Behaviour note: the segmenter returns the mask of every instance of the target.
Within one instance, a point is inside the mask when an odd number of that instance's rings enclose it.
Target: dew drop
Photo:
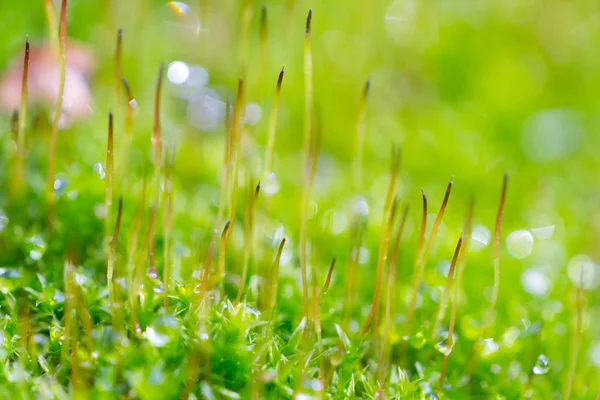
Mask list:
[[[495,342],[493,338],[488,338],[483,340],[483,351],[482,356],[487,356],[492,354],[499,350],[499,344]]]
[[[532,251],[534,242],[534,238],[530,232],[526,230],[517,230],[512,232],[507,236],[506,241],[506,245],[509,252],[514,258],[522,259],[528,256]]]
[[[53,187],[56,193],[59,194],[63,194],[66,189],[68,185],[68,180],[64,177],[57,177],[53,183]]]
[[[102,163],[98,162],[99,163],[94,164],[93,171],[94,169],[94,173],[98,175],[100,179],[104,179],[106,175]]]
[[[154,293],[160,294],[164,293],[164,287],[162,285],[158,285],[153,288]]]
[[[357,214],[361,216],[367,216],[370,212],[368,203],[363,199],[358,199],[353,205],[353,211]]]
[[[27,248],[29,251],[29,256],[34,260],[40,260],[44,254],[46,250],[46,243],[40,235],[35,235],[27,240]]]
[[[0,278],[5,279],[18,279],[22,276],[20,270],[16,269],[8,268],[0,268]]]
[[[550,369],[550,364],[549,360],[545,355],[541,354],[542,355],[539,355],[535,365],[534,365],[533,369],[533,373],[537,375],[542,375],[547,373]]]
[[[549,225],[551,226],[540,227],[531,229],[532,234],[537,238],[543,240],[550,239],[552,236],[554,232],[555,226],[553,225]]]
[[[277,176],[275,173],[271,172],[267,177],[265,181],[261,183],[261,192],[268,196],[271,196],[279,192],[280,188],[280,187]]]
[[[152,326],[146,328],[146,330],[144,334],[145,336],[151,344],[157,347],[161,347],[168,343],[169,339],[169,336],[164,334],[158,333]]]
[[[414,335],[409,338],[409,343],[413,348],[418,349],[422,348],[426,343],[426,339],[423,333],[424,332],[419,331]]]
[[[511,327],[507,329],[507,330],[504,334],[502,340],[503,345],[506,347],[512,347],[519,336],[520,332],[518,328],[514,327]]]
[[[491,234],[488,228],[482,225],[476,225],[473,229],[471,236],[472,239],[471,246],[473,250],[479,250],[485,248],[489,243],[491,238]]]
[[[455,332],[454,334],[453,332],[452,338],[452,342],[450,345],[448,338],[448,332],[446,331],[441,334],[438,338],[438,340],[436,344],[435,343],[435,348],[441,353],[447,356],[451,353],[454,345],[455,344],[458,337]]]

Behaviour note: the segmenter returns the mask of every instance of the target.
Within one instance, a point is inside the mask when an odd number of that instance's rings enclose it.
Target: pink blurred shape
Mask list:
[[[85,119],[92,113],[92,96],[87,79],[93,70],[95,65],[94,55],[88,47],[80,43],[69,41],[67,45],[66,61],[67,63],[62,113],[63,122]],[[51,106],[55,105],[59,93],[60,67],[57,59],[48,43],[37,46],[31,46],[28,82],[28,98],[29,104],[43,104]],[[23,52],[16,56],[3,73],[0,83],[0,107],[7,113],[19,108],[21,100],[21,87],[23,63]]]

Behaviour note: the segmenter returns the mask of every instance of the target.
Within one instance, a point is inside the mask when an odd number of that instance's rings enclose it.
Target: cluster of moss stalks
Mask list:
[[[160,108],[163,67],[159,71],[155,96],[154,125],[151,136],[153,168],[136,185],[121,183],[114,164],[125,163],[133,145],[135,114],[132,90],[120,72],[122,31],[118,31],[115,58],[115,116],[109,112],[102,213],[92,213],[99,196],[61,193],[64,183],[56,173],[57,146],[61,141],[59,125],[65,83],[67,30],[67,0],[63,0],[59,18],[49,18],[61,68],[60,91],[47,139],[34,144],[34,128],[27,129],[29,42],[25,48],[21,106],[13,120],[12,137],[5,140],[10,151],[9,171],[2,186],[6,191],[0,246],[5,262],[0,279],[0,386],[6,398],[298,398],[466,398],[472,396],[534,396],[536,370],[514,383],[498,381],[481,359],[494,330],[496,304],[500,295],[501,226],[508,181],[507,174],[501,186],[494,236],[492,296],[477,332],[466,338],[457,326],[463,272],[468,256],[475,202],[468,206],[440,300],[433,309],[419,306],[425,272],[451,195],[452,180],[428,231],[428,199],[423,192],[419,230],[410,286],[405,287],[397,274],[409,207],[398,196],[400,150],[392,149],[388,189],[384,198],[376,261],[370,268],[374,277],[369,308],[362,307],[358,293],[361,276],[359,258],[365,235],[365,215],[355,214],[343,266],[333,258],[327,269],[318,268],[314,248],[321,245],[311,212],[311,194],[319,155],[320,129],[314,110],[310,27],[312,12],[308,14],[304,39],[304,90],[305,106],[301,195],[288,201],[299,208],[298,247],[299,279],[278,274],[287,238],[280,235],[265,246],[270,198],[261,196],[259,179],[268,182],[273,177],[279,96],[283,85],[284,69],[277,78],[261,177],[252,177],[241,153],[245,133],[242,121],[245,100],[244,77],[240,78],[232,111],[226,119],[223,171],[214,226],[183,267],[173,253],[173,206],[175,149],[163,146]],[[362,183],[366,107],[369,91],[368,81],[361,98],[355,136],[354,187]],[[571,398],[582,323],[583,292],[579,291],[571,362],[564,386],[564,399]],[[24,183],[45,168],[47,173],[45,194]],[[242,33],[247,36],[250,2],[245,3]],[[122,135],[123,149],[113,149],[113,133]],[[539,357],[532,364],[547,371],[548,361]],[[232,244],[232,235],[239,235],[242,246]],[[463,342],[460,352],[453,351],[457,339]],[[261,30],[265,30],[266,11],[263,7]],[[327,291],[334,279],[339,290]],[[115,119],[124,123],[116,130]]]

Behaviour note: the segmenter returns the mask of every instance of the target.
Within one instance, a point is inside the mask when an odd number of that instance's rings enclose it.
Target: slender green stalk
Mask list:
[[[133,131],[133,123],[135,115],[135,108],[134,104],[135,100],[129,84],[126,78],[123,77],[121,81],[126,92],[127,100],[126,114],[125,125],[125,131],[126,137],[130,138],[130,136]]]
[[[366,220],[363,220],[362,216],[356,215],[353,224],[353,228],[351,232],[350,261],[348,267],[348,272],[346,280],[346,287],[345,291],[346,299],[344,302],[345,315],[344,316],[343,327],[347,328],[351,318],[356,298],[358,277],[358,270],[360,250],[362,246],[366,224]]]
[[[172,211],[173,207],[173,181],[172,177],[175,153],[174,147],[172,147],[170,154],[166,161],[165,172],[163,187],[164,187],[163,202],[164,213],[163,220],[163,238],[164,242],[163,259],[163,278],[164,300],[164,306],[166,310],[168,307],[169,285],[171,263],[171,259],[170,255],[171,249]]]
[[[29,40],[26,39],[22,74],[21,93],[21,100],[18,115],[17,146],[17,152],[16,171],[15,176],[12,182],[15,186],[15,190],[16,194],[20,194],[23,188],[25,177],[24,165],[25,155],[25,128],[27,115],[28,101],[28,82],[30,53],[30,47]]]
[[[217,277],[218,286],[221,294],[221,298],[224,298],[224,286],[226,273],[225,269],[226,255],[226,250],[227,242],[229,235],[229,229],[231,225],[231,221],[227,221],[225,225],[221,234],[220,244],[219,251],[218,268]]]
[[[158,276],[155,259],[155,233],[159,199],[161,165],[162,157],[162,138],[160,116],[160,109],[161,91],[164,72],[164,66],[161,64],[159,71],[156,87],[154,115],[154,123],[152,141],[154,152],[154,190],[153,205],[149,225],[150,229],[149,234],[150,239],[149,248],[150,267],[149,274],[154,277]]]
[[[107,278],[108,286],[111,308],[114,307],[114,303],[113,280],[114,271],[116,260],[118,239],[120,228],[122,213],[122,207],[123,203],[122,196],[119,200],[118,210],[116,222],[112,238],[111,247],[107,267]]]
[[[272,269],[271,282],[270,287],[271,295],[269,308],[272,310],[275,308],[277,300],[277,295],[279,279],[279,269],[282,252],[286,241],[283,237],[278,248],[275,259],[273,263]],[[271,320],[274,318],[271,316]]]
[[[48,25],[48,30],[50,41],[50,45],[54,54],[59,60],[60,56],[59,31],[58,20],[57,22],[56,12],[53,0],[44,0],[46,17]]]
[[[56,158],[56,145],[59,127],[59,123],[62,112],[62,108],[65,84],[66,70],[66,49],[67,27],[67,0],[62,0],[59,31],[58,40],[59,38],[60,73],[59,90],[58,94],[50,139],[49,158],[46,197],[48,205],[48,217],[49,225],[52,225],[54,220],[54,181]]]
[[[117,35],[114,60],[114,110],[120,110],[121,89],[122,81],[122,47],[123,29],[119,28]]]
[[[474,369],[479,355],[481,338],[488,333],[489,330],[494,319],[494,314],[499,292],[500,278],[500,256],[501,234],[501,228],[506,196],[508,181],[508,174],[505,172],[501,193],[499,206],[496,219],[494,241],[494,281],[492,297],[486,313],[482,327],[481,334],[474,347],[472,356],[467,369],[467,375],[470,375]]]
[[[392,308],[395,303],[395,292],[397,268],[397,259],[399,252],[399,245],[401,240],[410,206],[407,204],[404,209],[401,219],[394,241],[390,259],[387,283],[386,300],[385,309],[384,328],[380,350],[379,361],[377,365],[377,370],[376,374],[379,378],[380,382],[384,382],[385,361],[389,331],[391,324]]]
[[[246,281],[248,277],[249,264],[253,248],[254,226],[257,199],[260,191],[260,181],[255,189],[253,194],[250,192],[248,207],[246,213],[245,233],[244,254],[242,274],[238,293],[236,299],[236,303],[240,302],[245,290]]]
[[[265,167],[263,177],[268,180],[268,175],[273,172],[273,166],[274,150],[276,135],[277,118],[281,88],[284,76],[284,68],[283,65],[278,77],[275,95],[274,97],[272,110],[269,118],[268,129],[268,136],[267,147],[265,157]]]
[[[577,291],[575,325],[575,330],[572,337],[571,344],[569,366],[564,396],[562,397],[566,400],[570,400],[573,388],[573,384],[575,379],[577,362],[580,349],[582,345],[583,327],[583,314],[585,305],[584,282],[584,268],[582,265],[580,276],[579,287]]]
[[[331,262],[330,266],[328,270],[327,276],[322,289],[320,296],[324,296],[327,292],[329,288],[332,276],[333,271],[335,267],[336,262],[336,258],[334,257]]]
[[[432,331],[432,339],[434,339],[438,333],[440,329],[441,323],[444,318],[450,294],[452,293],[452,287],[455,269],[458,261],[461,248],[464,238],[463,234],[461,234],[452,260],[450,266],[444,290],[438,309]]]
[[[392,158],[390,180],[385,202],[382,224],[382,232],[379,245],[376,278],[376,284],[371,309],[361,333],[364,335],[368,330],[373,319],[378,313],[385,262],[387,257],[390,236],[393,228],[396,209],[397,207],[397,199],[394,198],[400,165],[400,150],[392,149]]]
[[[368,79],[365,84],[359,105],[358,116],[356,124],[356,128],[354,152],[354,179],[355,191],[359,191],[362,186],[363,182],[363,164],[364,144],[364,140],[366,132],[366,124],[365,122],[367,101],[370,90],[370,80]]]
[[[300,227],[299,239],[300,249],[300,258],[302,285],[304,304],[304,317],[308,319],[309,313],[309,301],[307,275],[307,228],[308,210],[310,198],[309,170],[311,169],[310,153],[311,149],[312,137],[313,92],[312,83],[312,57],[310,37],[312,14],[312,8],[308,14],[306,22],[304,46],[304,81],[305,103],[304,138],[303,152],[304,156],[304,173],[301,198]]]
[[[501,196],[499,209],[498,210],[495,228],[494,245],[494,283],[492,297],[483,326],[483,331],[487,331],[489,328],[494,318],[494,314],[499,292],[500,276],[500,257],[501,235],[501,227],[505,201],[508,181],[508,174],[505,174],[504,177]]]
[[[313,316],[314,326],[317,337],[317,342],[319,354],[323,356],[324,350],[323,351],[322,331],[320,317],[320,298],[318,290],[318,280],[315,266],[313,266],[311,270],[312,270],[312,288],[313,310]],[[321,357],[318,377],[322,380],[324,377],[324,357]]]
[[[406,336],[410,334],[411,327],[417,300],[418,292],[419,287],[422,281],[424,271],[428,256],[433,246],[440,226],[441,225],[444,214],[450,195],[453,183],[452,178],[449,183],[441,206],[433,225],[428,239],[424,251],[418,251],[415,269],[415,274],[412,289],[411,299],[407,313],[405,326],[406,332]]]
[[[104,242],[105,246],[105,252],[109,252],[109,247],[108,242],[110,238],[110,229],[111,213],[113,198],[114,161],[113,142],[113,134],[114,130],[113,123],[113,116],[112,112],[109,112],[107,143],[106,168],[105,176],[106,174],[105,201],[106,212],[105,221],[105,238]]]
[[[448,275],[444,293],[452,291],[453,295],[453,304],[447,338],[446,353],[445,351],[442,367],[438,384],[440,390],[442,390],[446,374],[449,357],[451,353],[454,344],[453,339],[456,315],[456,307],[453,306],[457,301],[459,287],[455,284],[453,290],[451,286],[456,263],[461,249],[461,245],[464,236],[461,233],[456,249]],[[445,306],[443,311],[441,302],[436,321],[439,327],[439,321],[443,320],[445,308]],[[434,328],[434,333],[438,330]]]

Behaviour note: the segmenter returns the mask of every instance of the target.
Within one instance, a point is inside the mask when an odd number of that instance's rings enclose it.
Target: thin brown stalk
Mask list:
[[[110,225],[113,194],[114,164],[113,139],[113,116],[112,112],[109,112],[107,143],[106,170],[105,205],[106,209],[105,224],[105,248],[107,252],[109,250],[108,241],[110,237]]]
[[[504,176],[499,207],[496,220],[494,240],[494,283],[492,295],[486,318],[485,317],[482,331],[486,332],[489,328],[494,317],[494,314],[499,292],[500,276],[500,259],[501,237],[501,227],[506,195],[508,180],[508,174],[505,174]]]
[[[326,279],[322,289],[321,294],[320,296],[324,296],[327,292],[329,288],[332,276],[333,271],[336,263],[336,258],[334,257],[331,262],[328,271]]]
[[[132,232],[128,250],[128,253],[130,258],[129,262],[131,262],[133,255],[137,252],[139,234],[142,222],[144,211],[146,204],[147,186],[147,177],[145,174],[142,183],[142,189],[135,216],[133,221],[132,228]]]
[[[11,116],[10,128],[11,130],[11,138],[15,144],[18,143],[18,134],[19,126],[18,128],[19,120],[19,112],[18,110],[14,110]]]
[[[275,95],[274,97],[272,110],[269,118],[267,147],[265,157],[265,163],[264,178],[267,179],[268,175],[273,172],[273,166],[274,150],[276,135],[277,118],[281,88],[284,76],[284,68],[283,65],[278,77]]]
[[[271,293],[270,306],[269,306],[272,311],[275,308],[277,300],[277,296],[279,277],[279,273],[280,261],[282,253],[286,241],[283,237],[278,248],[275,259],[273,263],[271,279],[270,287]]]
[[[300,259],[304,307],[304,317],[308,319],[309,313],[309,300],[307,276],[307,218],[310,193],[309,177],[311,167],[310,154],[312,139],[313,90],[312,87],[312,58],[310,36],[312,13],[312,8],[308,14],[306,22],[304,46],[304,75],[305,107],[304,134],[304,143],[303,147],[304,161],[304,174],[301,199],[300,226],[299,242],[300,246]]]
[[[172,174],[174,162],[175,152],[174,148],[171,148],[170,157],[167,157],[165,169],[164,183],[163,206],[164,210],[163,223],[164,251],[163,249],[163,278],[164,300],[164,306],[166,310],[168,307],[169,283],[170,276],[171,258],[170,260],[171,242],[172,219],[173,199],[173,183]]]
[[[127,99],[127,107],[125,123],[125,133],[128,138],[133,130],[133,122],[135,115],[135,99],[132,92],[129,84],[126,78],[122,77],[122,83],[126,93]]]
[[[452,260],[450,266],[444,290],[438,309],[432,331],[432,339],[434,339],[438,333],[441,325],[442,320],[444,319],[449,297],[452,291],[452,287],[454,276],[454,272],[458,261],[461,248],[464,238],[463,234],[461,234]]]
[[[221,297],[224,298],[224,285],[226,273],[225,270],[226,254],[226,250],[227,242],[229,235],[229,229],[231,225],[231,221],[227,221],[222,231],[220,240],[219,255],[218,264],[217,281],[217,285],[221,293]]]
[[[362,185],[363,181],[363,163],[364,141],[366,130],[366,124],[365,122],[367,101],[370,90],[370,79],[368,79],[365,84],[359,105],[358,115],[356,124],[356,128],[354,152],[355,156],[354,161],[354,178],[355,190],[358,191]]]
[[[458,293],[459,287],[455,283],[453,290],[451,289],[451,286],[454,273],[454,268],[461,249],[461,245],[464,236],[461,234],[452,262],[448,275],[445,291],[444,293],[452,291],[453,295],[453,304],[447,338],[446,352],[445,352],[440,376],[438,384],[440,390],[442,390],[446,374],[449,357],[451,353],[454,344],[453,341],[456,313],[456,308],[454,305],[458,299]],[[438,313],[439,320],[443,319],[443,311],[440,303],[440,309]],[[464,250],[462,254],[466,253]],[[438,330],[434,330],[435,333]],[[440,318],[440,313],[442,314]]]
[[[25,128],[27,115],[28,101],[28,82],[30,53],[30,45],[27,37],[25,45],[23,68],[21,88],[21,100],[18,115],[17,144],[17,153],[16,172],[15,177],[12,181],[15,186],[15,190],[18,195],[21,191],[24,183],[25,137]]]
[[[380,382],[384,382],[385,361],[389,331],[391,324],[391,317],[393,313],[392,308],[395,303],[395,289],[394,291],[397,271],[397,259],[399,251],[399,245],[401,240],[410,206],[407,203],[402,214],[401,221],[396,234],[393,245],[389,264],[390,266],[388,274],[387,285],[385,310],[384,331],[382,337],[382,341],[380,350],[379,361],[377,368],[378,372],[376,374],[379,378]]]
[[[499,292],[500,276],[500,255],[501,233],[501,228],[506,196],[509,175],[506,172],[504,175],[499,206],[496,218],[494,240],[494,281],[492,297],[486,313],[482,327],[481,334],[474,347],[472,356],[467,369],[468,375],[470,375],[474,369],[476,364],[480,349],[481,338],[488,333],[489,330],[494,319],[494,314]]]
[[[238,176],[240,160],[241,145],[242,127],[241,121],[244,111],[244,80],[239,78],[235,103],[233,107],[231,126],[231,142],[228,148],[229,153],[229,163],[231,166],[231,170],[229,174],[230,204],[229,217],[228,219],[232,221],[232,224],[235,224],[235,216],[237,208],[237,197],[238,193],[237,188]]]
[[[158,276],[155,259],[155,228],[158,209],[160,182],[160,175],[162,156],[162,138],[160,116],[160,108],[161,92],[164,70],[164,65],[161,65],[159,71],[156,87],[154,115],[154,123],[152,141],[154,152],[154,191],[153,204],[149,227],[150,227],[150,240],[149,249],[150,267],[149,274],[154,277]]]
[[[233,124],[230,124],[230,105],[228,100],[226,103],[225,130],[225,137],[226,139],[224,157],[225,179],[221,185],[219,199],[219,203],[216,220],[206,256],[203,264],[205,270],[211,267],[214,249],[218,235],[220,231],[222,221],[225,211],[226,204],[229,193],[230,183],[233,171],[233,128]],[[241,99],[241,80],[238,84],[238,99]],[[233,220],[229,219],[229,223],[231,224]]]
[[[236,303],[240,302],[245,290],[246,281],[248,277],[249,264],[253,249],[254,224],[256,208],[256,204],[260,190],[260,181],[256,187],[253,194],[250,192],[248,207],[246,213],[245,234],[244,253],[243,266],[240,285],[236,299]]]
[[[345,291],[346,295],[345,306],[345,313],[343,325],[344,329],[346,329],[348,325],[354,306],[357,290],[358,272],[358,262],[364,236],[364,232],[366,225],[366,221],[362,217],[357,215],[353,224],[351,235],[352,242],[350,248],[350,260],[348,268],[348,273],[346,281],[346,287]]]
[[[60,73],[59,90],[52,127],[50,142],[47,186],[46,195],[48,206],[48,216],[49,224],[52,225],[54,218],[54,179],[56,159],[56,145],[59,127],[59,123],[62,112],[62,108],[65,84],[66,70],[66,49],[67,27],[67,0],[62,0],[60,19],[59,33],[58,37],[59,41]]]
[[[382,222],[382,233],[380,240],[378,251],[378,257],[376,275],[376,284],[371,309],[361,332],[362,336],[367,332],[374,317],[378,314],[385,263],[387,256],[390,236],[393,228],[396,209],[397,209],[397,199],[394,198],[400,166],[400,151],[394,148],[392,150],[392,158],[390,180],[386,197]]]
[[[456,269],[456,277],[452,293],[452,303],[450,319],[448,331],[447,348],[450,349],[444,357],[442,368],[442,374],[446,375],[447,366],[451,350],[454,344],[453,341],[453,337],[458,309],[458,304],[460,300],[460,294],[462,275],[464,269],[466,257],[469,249],[472,229],[472,222],[474,206],[474,199],[471,197],[468,208],[466,220],[465,220],[462,250],[461,251]],[[439,387],[442,391],[444,378],[440,375]]]
[[[117,33],[117,37],[115,50],[114,63],[114,77],[115,81],[114,84],[114,110],[120,110],[120,106],[122,78],[122,47],[123,29],[119,28]]]
[[[444,214],[450,195],[453,184],[453,180],[451,179],[448,185],[443,201],[433,225],[428,240],[427,240],[425,249],[416,256],[418,256],[415,268],[415,275],[412,288],[412,294],[410,304],[407,313],[405,328],[406,330],[406,335],[409,335],[416,305],[419,287],[422,281],[424,271],[428,256],[433,246],[440,226],[441,225]]]

